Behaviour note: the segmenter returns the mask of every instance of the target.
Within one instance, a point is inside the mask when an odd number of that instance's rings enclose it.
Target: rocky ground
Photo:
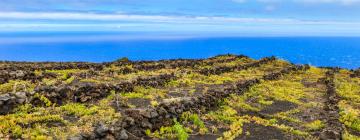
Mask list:
[[[261,140],[266,139],[360,139],[360,81],[359,70],[352,71],[338,68],[321,68],[305,65],[296,65],[272,57],[255,60],[245,56],[227,55],[222,55],[206,59],[191,60],[183,59],[156,61],[130,61],[125,58],[110,63],[92,63],[80,62],[64,63],[46,62],[40,63],[18,62],[0,62],[0,139],[70,139],[74,140],[91,139],[154,139],[229,140],[236,139],[240,140],[247,139]]]

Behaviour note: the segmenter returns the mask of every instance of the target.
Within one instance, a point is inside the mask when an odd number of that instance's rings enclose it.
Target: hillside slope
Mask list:
[[[192,60],[183,59],[156,61],[130,61],[125,58],[109,63],[91,63],[79,62],[65,63],[45,62],[41,63],[19,62],[0,62],[0,139],[102,139],[202,139],[206,140],[217,139],[226,140],[239,139],[360,139],[360,71],[352,71],[336,68],[319,68],[306,65],[296,65],[272,57],[255,60],[245,56],[229,55],[222,55],[206,59]]]

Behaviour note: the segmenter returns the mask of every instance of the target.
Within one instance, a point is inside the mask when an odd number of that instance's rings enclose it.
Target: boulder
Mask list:
[[[118,139],[123,140],[127,140],[129,138],[127,133],[126,130],[120,130],[122,131],[118,134],[117,138],[118,136]]]
[[[337,132],[332,130],[323,130],[325,131],[321,132],[320,137],[321,140],[339,140],[341,139],[341,135]]]
[[[11,99],[11,96],[8,94],[3,94],[1,95],[0,96],[0,101],[6,101]]]
[[[16,92],[15,95],[18,99],[26,99],[27,97],[25,92]]]
[[[109,130],[109,128],[102,124],[100,124],[96,127],[95,132],[98,136],[102,137],[106,136]]]

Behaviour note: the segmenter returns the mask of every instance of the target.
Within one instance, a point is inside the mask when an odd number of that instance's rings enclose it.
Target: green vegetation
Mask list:
[[[187,128],[186,128],[182,125],[175,119],[174,120],[174,125],[170,127],[162,127],[158,130],[152,133],[151,132],[150,130],[146,130],[146,134],[149,136],[158,138],[163,139],[172,139],[177,138],[179,140],[187,140],[187,139],[189,136],[188,132],[191,132],[191,130]]]
[[[30,104],[21,105],[16,109],[14,114],[2,115],[0,117],[0,134],[5,137],[10,136],[17,138],[30,139],[65,139],[70,136],[78,134],[81,132],[85,133],[89,133],[93,131],[93,125],[100,122],[108,124],[115,122],[121,118],[121,114],[117,112],[109,105],[111,101],[110,97],[99,101],[99,104],[88,107],[83,104],[75,103],[71,103],[56,107],[45,97],[38,94],[36,94],[37,97],[46,104],[46,107],[35,107]],[[66,120],[69,118],[66,116],[76,116],[76,120]]]
[[[49,86],[53,85],[59,81],[58,79],[49,79],[45,78],[42,80],[42,84]]]
[[[66,114],[71,115],[75,115],[79,117],[87,115],[91,115],[96,113],[98,111],[99,107],[95,106],[91,107],[86,107],[85,105],[76,103],[70,103],[60,107],[62,111],[66,112]]]
[[[351,102],[355,105],[359,105],[360,103],[360,94],[359,96],[360,90],[360,78],[350,78],[347,72],[348,71],[341,71],[341,72],[337,77],[335,81],[336,85],[336,88],[337,92],[342,98],[350,103]]]
[[[309,130],[319,130],[325,127],[325,124],[320,120],[315,120],[315,121],[308,123],[305,125]]]
[[[353,135],[346,131],[345,131],[342,136],[342,139],[345,140],[359,140],[360,138],[359,136],[357,136]]]
[[[339,107],[341,108],[340,117],[340,121],[344,123],[345,125],[346,126],[360,132],[360,120],[359,113],[360,113],[358,109],[354,109],[350,106],[348,105],[345,105],[347,104],[343,101],[339,103]]]
[[[304,90],[303,92],[304,87],[301,83],[283,80],[278,80],[280,81],[267,81],[261,84],[257,85],[250,89],[249,93],[248,94],[252,96],[260,95],[258,96],[261,98],[266,98],[260,100],[267,100],[265,99],[270,98],[273,100],[287,101],[292,102],[297,104],[301,104],[301,103],[300,99],[305,97]]]
[[[206,76],[194,71],[191,71],[187,73],[181,73],[180,76],[182,78],[172,81],[167,84],[174,87],[183,86],[183,85],[193,87],[198,84],[204,84],[208,85],[215,84],[221,84],[239,81],[240,80],[247,80],[257,78],[259,78],[265,74],[265,72],[272,72],[277,71],[286,66],[288,66],[288,63],[280,60],[278,60],[271,63],[262,65],[261,67],[250,68],[246,70],[237,71],[229,72],[218,75],[214,75]]]
[[[253,123],[264,126],[269,126],[280,130],[289,135],[294,135],[306,138],[312,138],[309,132],[320,130],[326,126],[322,121],[318,120],[310,122],[304,122],[296,115],[314,109],[322,109],[321,103],[317,103],[318,98],[322,98],[325,93],[325,88],[322,86],[315,87],[311,86],[305,86],[304,81],[308,82],[317,83],[317,80],[325,76],[325,71],[312,67],[309,71],[292,73],[282,76],[281,79],[273,81],[263,81],[259,84],[252,87],[246,92],[241,95],[232,94],[229,98],[225,99],[219,110],[215,111],[212,111],[205,115],[207,120],[206,121],[217,121],[217,128],[225,128],[226,130],[219,139],[234,139],[237,137],[241,137],[245,135],[251,135],[253,132],[243,132],[242,128],[245,123]],[[289,105],[273,106],[274,103],[279,101],[288,102],[295,105],[293,109],[281,111],[281,108]],[[273,112],[276,114],[263,114],[262,111],[270,109],[274,107],[279,108],[281,112]],[[293,127],[280,123],[285,121],[297,127]],[[257,114],[267,117],[265,119],[257,116]]]
[[[126,101],[126,100],[134,98],[143,99],[149,100],[151,106],[156,106],[160,103],[156,100],[160,99],[164,99],[166,96],[166,90],[153,88],[149,87],[147,87],[135,86],[133,92],[124,93],[120,93],[119,99],[117,100],[120,100],[120,98]],[[128,104],[128,106],[133,107],[137,107],[133,105],[131,105],[133,104]]]
[[[53,115],[47,110],[40,108],[30,108],[31,105],[24,105],[20,107],[19,106],[19,111],[16,113],[3,116],[0,116],[0,131],[3,136],[6,136],[11,134],[12,137],[19,138],[30,139],[47,138],[46,133],[47,132],[48,132],[47,128],[49,128],[45,125],[49,125],[53,123],[65,123],[61,116],[59,115]]]
[[[44,96],[37,93],[33,96],[36,98],[37,98],[44,103],[46,107],[50,107],[52,104],[52,103],[49,99]]]
[[[248,121],[241,119],[239,119],[231,123],[229,127],[231,129],[229,130],[225,132],[224,132],[222,137],[218,138],[218,140],[223,140],[234,139],[242,134],[243,131],[242,128],[244,122],[248,122]]]
[[[339,103],[340,112],[340,116],[339,120],[345,125],[347,129],[351,129],[355,131],[360,132],[360,108],[359,110],[360,104],[360,78],[350,78],[350,72],[346,70],[341,70],[337,75],[336,73],[335,81],[336,87],[336,91],[338,94],[342,99]],[[356,137],[348,133],[347,133],[343,135],[344,139],[356,139]]]
[[[0,139],[66,139],[83,134],[94,135],[100,123],[108,128],[117,132],[124,130],[123,126],[135,123],[135,127],[125,127],[126,134],[130,137],[144,131],[149,138],[185,140],[191,138],[209,137],[220,140],[245,139],[249,137],[256,139],[275,136],[279,139],[319,139],[319,135],[328,125],[328,118],[324,114],[328,99],[325,81],[328,69],[312,67],[305,71],[293,71],[273,80],[263,80],[262,76],[279,72],[292,64],[283,60],[277,60],[242,70],[236,69],[227,72],[226,68],[250,64],[258,61],[248,58],[239,58],[233,55],[224,55],[210,59],[193,61],[189,60],[146,62],[132,62],[125,58],[118,60],[114,63],[106,63],[103,69],[92,69],[38,70],[33,71],[36,77],[51,75],[41,79],[12,79],[0,85],[0,94],[10,93],[11,96],[5,95],[1,97],[0,103],[2,108],[0,118]],[[339,109],[339,120],[345,127],[342,138],[346,140],[359,139],[357,135],[360,131],[360,78],[350,77],[351,71],[341,69],[335,76],[336,93],[340,96]],[[146,82],[157,84],[158,76],[164,74],[173,74],[177,77],[169,82],[165,82],[165,86],[134,85],[132,92],[120,92],[122,87],[112,86],[123,82],[136,83],[136,79],[154,77],[154,81],[150,80]],[[88,86],[102,84],[101,89],[88,92],[76,92],[78,87],[87,88],[77,84],[77,81],[93,83]],[[261,82],[253,85],[246,91],[238,92],[245,89],[234,89],[238,83],[259,78]],[[20,101],[15,98],[15,93],[20,91],[31,92],[36,94],[27,94],[26,103]],[[200,71],[213,68],[226,69],[218,74],[203,75]],[[141,112],[142,118],[129,113],[146,110],[145,107],[156,108],[157,112]],[[210,101],[216,103],[208,103],[214,92],[225,96]],[[74,90],[74,96],[58,96],[57,94],[67,93]],[[33,90],[41,85],[46,91],[37,93]],[[81,98],[92,99],[85,102],[76,102]],[[103,138],[109,138],[118,137],[106,134]],[[204,97],[201,101],[195,101],[197,96]],[[224,91],[223,87],[235,87]],[[14,106],[10,111],[3,106],[10,107]],[[260,133],[256,131],[265,131],[269,133]],[[270,133],[282,133],[278,135],[268,134]],[[6,101],[12,98],[11,104]],[[111,91],[109,94],[103,91]],[[229,90],[229,94],[223,94]],[[138,137],[146,137],[142,135]]]
[[[205,125],[204,123],[197,114],[193,114],[189,112],[185,112],[181,115],[181,119],[183,123],[190,122],[192,122],[195,127],[193,128],[197,129],[198,127],[199,131],[200,134],[204,134],[208,132],[208,130]]]
[[[244,123],[248,123],[250,122],[242,117],[238,116],[237,115],[237,111],[228,106],[222,106],[221,109],[215,112],[211,112],[205,116],[209,119],[221,123],[225,123],[229,130],[225,131],[219,139],[221,140],[226,139],[224,140],[233,139],[239,136],[243,133],[242,127]]]
[[[277,119],[285,120],[291,122],[301,124],[302,122],[297,118],[292,117],[297,113],[301,113],[301,110],[297,109],[292,109],[294,110],[290,110],[285,112],[280,112],[273,115],[271,116]]]
[[[69,75],[77,73],[85,72],[87,70],[73,69],[68,69],[66,70],[47,70],[44,72],[49,73],[53,73],[57,75],[58,75],[58,79],[65,80],[69,79],[71,76]]]
[[[33,91],[35,87],[35,84],[34,84],[29,81],[15,80],[10,80],[9,82],[2,84],[0,84],[0,94],[3,93],[7,93],[21,91]]]
[[[177,138],[180,140],[187,140],[188,136],[189,137],[187,132],[186,131],[186,130],[180,123],[175,120],[177,119],[174,119],[175,125],[174,123],[173,130],[177,135]]]
[[[75,77],[73,76],[69,77],[71,78],[66,79],[65,83],[68,84],[72,83],[75,79]]]

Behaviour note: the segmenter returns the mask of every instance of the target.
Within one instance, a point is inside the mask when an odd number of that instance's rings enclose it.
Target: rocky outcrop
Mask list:
[[[351,76],[349,77],[355,78],[353,77],[357,77],[360,78],[360,68],[356,70],[353,70],[353,73],[349,75]]]
[[[0,115],[6,114],[12,111],[18,104],[22,104],[28,102],[28,97],[32,96],[33,94],[34,93],[20,92],[15,92],[17,93],[12,93],[0,94]]]

